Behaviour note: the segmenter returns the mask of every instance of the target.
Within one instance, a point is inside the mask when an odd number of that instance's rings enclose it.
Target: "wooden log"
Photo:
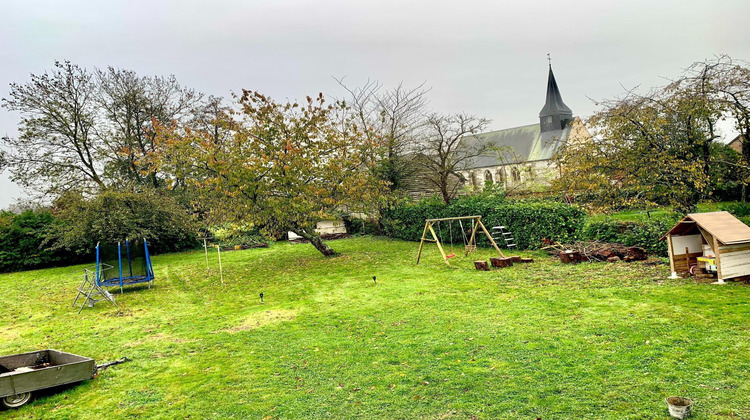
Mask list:
[[[612,262],[617,262],[621,260],[620,257],[616,256],[612,256],[608,258],[607,257],[607,262],[614,263]]]
[[[489,259],[492,266],[493,267],[500,268],[511,267],[513,264],[511,258],[505,257],[506,258],[500,257],[493,257]]]
[[[558,255],[561,261],[562,262],[568,264],[572,263],[574,264],[580,262],[581,258],[581,256],[580,252],[576,251],[563,251],[558,254]]]
[[[520,263],[521,261],[521,257],[519,256],[510,256],[510,257],[513,263]]]
[[[489,269],[489,267],[487,261],[474,261],[475,268],[478,270],[484,271],[488,271]]]
[[[521,258],[521,263],[525,263],[526,264],[535,262],[533,258]]]

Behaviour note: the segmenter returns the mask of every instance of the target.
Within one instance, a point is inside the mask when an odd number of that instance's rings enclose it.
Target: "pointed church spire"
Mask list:
[[[548,53],[549,67],[549,71],[546,98],[546,102],[539,115],[542,132],[557,130],[563,129],[569,122],[573,120],[573,114],[570,108],[564,104],[556,81],[551,66],[551,60]]]

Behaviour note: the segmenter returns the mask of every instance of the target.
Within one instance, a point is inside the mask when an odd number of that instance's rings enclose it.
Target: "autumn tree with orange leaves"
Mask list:
[[[175,126],[159,128],[160,151],[155,157],[162,169],[172,174],[175,182],[188,184],[204,202],[210,202],[206,217],[212,222],[250,222],[268,232],[291,231],[310,241],[313,246],[325,256],[336,255],[315,230],[318,222],[336,217],[341,211],[362,211],[365,204],[375,202],[385,186],[372,175],[368,157],[374,144],[359,132],[358,126],[344,119],[343,104],[328,105],[321,94],[315,98],[307,97],[305,102],[278,103],[257,92],[244,90],[238,100],[239,110],[218,114],[210,126],[214,129],[185,129]],[[215,136],[217,127],[230,135]]]

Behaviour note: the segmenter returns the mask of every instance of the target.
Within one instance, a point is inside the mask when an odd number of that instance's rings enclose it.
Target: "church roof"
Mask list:
[[[474,168],[498,166],[511,163],[527,162],[543,160],[549,160],[561,146],[567,141],[571,131],[570,124],[565,129],[542,132],[539,123],[485,133],[464,138],[466,146],[471,147],[478,144],[486,144],[491,148],[488,152],[481,156],[475,158],[467,166]]]
[[[546,96],[546,102],[539,115],[540,119],[546,116],[559,115],[567,115],[572,116],[572,111],[563,101],[550,64],[549,70],[547,91]]]

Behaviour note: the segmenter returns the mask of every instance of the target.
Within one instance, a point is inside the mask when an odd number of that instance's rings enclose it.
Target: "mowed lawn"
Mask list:
[[[536,259],[536,263],[488,272],[475,272],[469,258],[455,258],[458,268],[446,268],[433,244],[427,247],[421,264],[414,265],[418,244],[379,238],[364,237],[330,242],[343,256],[326,260],[309,245],[273,244],[269,249],[223,252],[224,284],[220,281],[215,250],[210,256],[210,275],[202,252],[156,256],[153,261],[157,278],[153,289],[131,289],[116,297],[120,310],[104,302],[78,313],[71,305],[83,266],[0,275],[0,355],[52,348],[93,358],[100,363],[126,356],[134,361],[109,369],[82,384],[45,393],[20,410],[0,411],[0,418],[103,419],[142,417],[172,419],[228,418],[545,419],[669,419],[664,398],[678,394],[695,400],[693,419],[750,419],[750,286],[742,284],[712,285],[687,279],[668,280],[668,267],[632,263],[564,265],[541,253],[521,252]]]

